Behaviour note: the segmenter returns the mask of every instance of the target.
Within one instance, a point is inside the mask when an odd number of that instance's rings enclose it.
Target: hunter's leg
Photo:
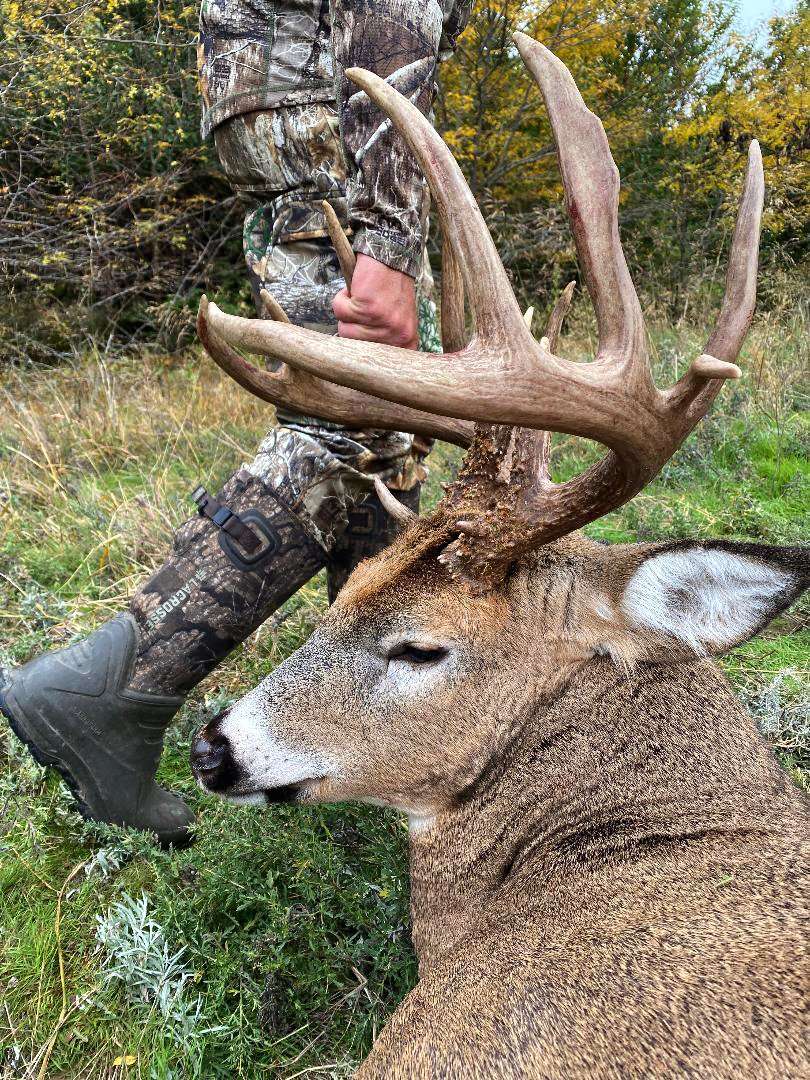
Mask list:
[[[344,436],[319,429],[292,425],[273,428],[253,459],[232,476],[213,498],[199,491],[200,513],[178,529],[167,560],[133,597],[126,611],[74,646],[35,659],[0,678],[0,708],[39,761],[58,769],[73,788],[80,809],[87,817],[154,830],[164,842],[183,843],[193,816],[181,800],[154,783],[166,728],[193,687],[320,568],[347,524],[349,510],[366,496],[370,480],[341,456]],[[330,331],[331,297],[340,284],[333,266],[315,274],[312,268],[332,259],[322,239],[319,253],[298,246],[292,238],[273,243],[273,208],[259,209],[270,230],[262,257],[277,270],[262,281],[283,296],[293,318]],[[400,472],[411,445],[394,442],[385,464],[391,473]],[[256,256],[249,240],[256,213],[248,214],[246,256],[253,281]]]
[[[238,163],[243,190],[256,192],[266,176],[291,185],[271,202],[258,205],[245,221],[244,245],[256,307],[261,315],[260,290],[270,291],[296,324],[330,334],[338,332],[331,302],[344,283],[326,228],[321,208],[323,198],[331,202],[345,227],[345,169],[340,150],[335,112],[331,106],[318,103],[266,113],[250,113],[217,130],[215,138],[222,161]],[[389,544],[397,527],[383,509],[370,483],[374,476],[381,477],[405,504],[418,511],[420,484],[426,473],[421,461],[430,448],[408,434],[367,430],[352,430],[314,418],[278,411],[280,425],[315,440],[341,464],[342,493],[339,513],[330,519],[328,587],[330,603],[356,564]],[[437,348],[435,307],[428,298],[429,272],[419,277],[421,347]]]

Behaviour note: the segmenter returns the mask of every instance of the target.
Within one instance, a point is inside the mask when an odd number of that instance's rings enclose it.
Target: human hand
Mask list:
[[[409,275],[389,267],[364,254],[358,254],[350,291],[344,288],[333,298],[333,310],[338,320],[338,334],[343,337],[382,343],[413,349],[418,346],[418,324],[414,281]]]

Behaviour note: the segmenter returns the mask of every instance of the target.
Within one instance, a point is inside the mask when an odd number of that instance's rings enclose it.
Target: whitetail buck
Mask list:
[[[618,179],[601,125],[586,109],[565,66],[540,45],[518,35],[517,46],[541,87],[551,117],[576,243],[599,323],[597,361],[578,365],[553,355],[560,314],[541,343],[530,337],[476,205],[446,147],[416,110],[373,74],[349,72],[407,137],[430,182],[445,232],[443,358],[319,336],[282,323],[235,319],[208,305],[200,327],[217,361],[269,401],[308,392],[338,419],[367,420],[467,441],[471,425],[431,416],[430,410],[479,422],[463,469],[432,516],[412,522],[393,547],[358,568],[308,643],[196,738],[192,757],[201,785],[239,802],[363,800],[399,808],[410,814],[413,935],[421,978],[383,1031],[357,1075],[369,1078],[807,1077],[809,811],[710,659],[756,634],[807,586],[807,550],[718,542],[601,546],[571,531],[631,498],[660,469],[708,409],[736,358],[753,312],[763,178],[757,146],[752,146],[722,312],[706,351],[674,387],[659,393],[649,373],[643,319],[617,236]],[[569,483],[554,485],[548,475],[548,436],[540,428],[597,438],[610,449],[603,461]],[[227,341],[289,363],[279,376],[253,369]],[[461,280],[472,310],[474,333],[465,345]]]

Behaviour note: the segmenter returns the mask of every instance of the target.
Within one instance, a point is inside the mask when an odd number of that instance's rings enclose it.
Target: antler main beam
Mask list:
[[[198,337],[210,356],[234,381],[254,395],[276,406],[354,428],[370,427],[386,430],[405,431],[431,438],[437,438],[462,447],[469,446],[473,438],[474,424],[468,421],[436,415],[392,403],[312,376],[285,366],[278,371],[261,370],[250,363],[217,333],[209,316],[213,305],[203,296],[200,305],[197,322]],[[282,324],[283,308],[273,316]]]

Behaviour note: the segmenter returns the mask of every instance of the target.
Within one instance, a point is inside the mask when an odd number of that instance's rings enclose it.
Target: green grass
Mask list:
[[[166,784],[182,792],[201,815],[196,844],[183,853],[164,853],[139,834],[83,823],[72,810],[61,784],[36,767],[3,726],[0,730],[0,1058],[8,1076],[38,1076],[46,1059],[50,1077],[246,1077],[345,1076],[366,1052],[385,1018],[416,978],[407,920],[406,828],[398,817],[372,808],[274,809],[270,812],[236,808],[202,797],[190,778],[187,761],[188,736],[198,725],[291,653],[307,637],[325,606],[323,581],[316,578],[225,663],[194,695],[169,737],[160,775]],[[243,394],[194,354],[182,359],[89,358],[71,369],[0,376],[0,659],[16,662],[79,637],[121,608],[126,596],[161,558],[172,529],[189,514],[188,493],[199,481],[214,489],[252,450],[271,420],[268,409]],[[590,527],[591,534],[609,540],[726,537],[789,543],[800,541],[808,506],[807,423],[801,411],[798,375],[807,366],[805,326],[795,317],[758,323],[743,360],[749,377],[720,396],[713,413],[656,482],[629,506]],[[763,719],[796,782],[807,784],[810,749],[801,739],[809,635],[803,608],[722,662],[734,683]],[[187,978],[167,1016],[151,998],[108,978],[110,950],[97,939],[97,924],[121,898],[143,896],[169,954],[184,949],[178,968]],[[670,381],[702,344],[684,330],[654,332],[653,357],[662,382]],[[553,466],[559,478],[576,472],[596,451],[571,439],[557,439]],[[427,497],[434,501],[460,455],[438,447]],[[566,343],[569,353],[587,354],[593,331],[586,315],[576,313]]]

